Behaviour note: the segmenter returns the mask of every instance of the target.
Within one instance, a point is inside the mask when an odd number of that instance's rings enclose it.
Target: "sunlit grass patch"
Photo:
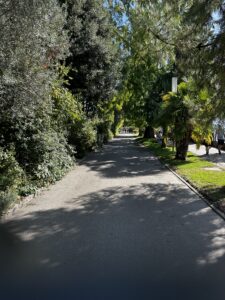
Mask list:
[[[224,206],[225,200],[225,170],[221,169],[210,170],[204,168],[212,168],[216,166],[214,163],[205,160],[197,156],[190,152],[188,153],[186,161],[176,160],[174,158],[175,154],[171,146],[165,149],[161,148],[160,144],[156,143],[155,139],[141,139],[140,142],[151,150],[162,162],[166,164],[174,170],[207,197],[210,201],[214,203],[220,207]]]

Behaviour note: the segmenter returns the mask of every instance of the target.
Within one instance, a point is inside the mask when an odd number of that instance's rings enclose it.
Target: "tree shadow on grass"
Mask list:
[[[62,208],[34,212],[19,219],[8,220],[2,224],[1,246],[0,250],[1,264],[5,268],[0,270],[2,290],[3,296],[23,291],[24,299],[28,299],[32,295],[36,295],[38,299],[49,294],[49,299],[69,299],[151,299],[197,299],[201,296],[205,299],[220,299],[224,285],[225,267],[225,232],[224,221],[215,214],[189,190],[181,185],[157,184],[147,184],[132,185],[129,189],[121,187],[108,188],[72,199]]]
[[[224,163],[225,165],[225,155],[223,152],[220,156],[218,153],[213,153],[209,155],[201,155],[200,157],[206,160],[216,163]]]
[[[171,157],[168,162],[171,167],[176,167],[188,165],[190,167],[196,162],[191,159],[196,158],[196,156],[189,153],[188,154],[186,160],[180,160],[174,158],[174,156],[172,160],[171,161]],[[167,160],[164,161],[167,162]]]
[[[223,212],[225,212],[225,186],[216,187],[214,186],[212,187],[208,186],[204,188],[202,192],[210,201],[212,203]]]
[[[151,145],[148,149],[153,153],[163,162],[175,167],[177,166],[190,164],[193,162],[188,159],[193,157],[195,156],[189,153],[186,160],[181,160],[175,159],[175,154],[176,156],[175,148],[173,151],[171,147],[161,148],[161,145],[155,140],[151,139]],[[138,142],[143,143],[144,139],[145,140],[147,139],[140,138],[135,140]]]

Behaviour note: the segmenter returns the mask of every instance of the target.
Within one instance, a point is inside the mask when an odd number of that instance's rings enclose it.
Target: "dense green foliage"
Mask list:
[[[192,129],[191,116],[189,113],[187,104],[185,103],[187,92],[187,83],[181,83],[178,88],[178,93],[169,93],[164,96],[159,118],[164,128],[167,128],[167,126],[170,126],[171,135],[175,141],[176,145],[176,153],[175,157],[178,159],[185,160],[191,135]]]
[[[225,45],[224,40],[224,16],[225,12],[224,1],[188,1],[184,0],[174,1],[165,0],[159,1],[141,1],[131,0],[129,1],[111,1],[111,6],[114,10],[118,26],[118,36],[124,50],[125,65],[123,75],[123,90],[125,95],[123,109],[130,125],[135,123],[140,129],[141,133],[146,126],[146,136],[154,136],[153,128],[162,127],[165,138],[170,132],[176,143],[176,158],[186,157],[187,151],[187,145],[191,136],[199,143],[212,140],[212,122],[217,118],[224,119],[224,93],[223,58]],[[164,95],[171,91],[171,81],[174,73],[178,78],[178,84],[183,82],[187,85],[185,94],[171,95],[166,110],[165,103],[161,104]],[[182,139],[183,134],[188,132],[185,143],[180,143]],[[188,116],[186,121],[177,121],[182,120],[184,113]]]
[[[24,179],[24,173],[15,158],[15,154],[13,149],[9,150],[4,150],[1,146],[0,148],[0,175],[1,173],[0,180],[0,208],[1,210],[5,208],[12,202],[16,199],[17,193],[17,189],[21,186],[22,182],[22,179]]]
[[[224,87],[225,9],[223,0],[210,1],[128,0],[47,0],[12,0],[0,1],[1,6],[0,23],[0,150],[1,157],[0,194],[0,206],[5,207],[18,193],[25,195],[42,185],[54,182],[63,176],[73,165],[76,157],[83,157],[86,152],[102,145],[115,135],[123,125],[138,128],[140,133],[153,137],[156,130],[163,130],[165,146],[167,135],[175,141],[177,159],[185,159],[187,154],[187,146],[191,137],[199,144],[203,142],[209,143],[212,139],[213,121],[217,118],[224,119]],[[175,72],[178,77],[179,88],[177,93],[171,93],[171,79]]]
[[[75,157],[81,157],[88,151],[92,150],[111,138],[110,130],[113,122],[114,110],[112,103],[116,86],[116,80],[118,72],[118,51],[113,39],[113,24],[111,16],[103,1],[62,1],[48,0],[20,1],[11,0],[1,1],[0,32],[0,175],[0,210],[6,207],[16,199],[18,194],[27,195],[38,187],[54,182],[59,179],[74,165]]]
[[[112,98],[115,89],[118,72],[118,49],[113,40],[113,35],[114,25],[109,12],[105,9],[103,0],[85,0],[81,1],[77,0],[66,0],[64,1],[68,6],[67,28],[70,36],[70,49],[71,55],[66,59],[67,65],[71,66],[70,77],[71,75],[70,88],[73,94],[81,96],[84,112],[89,116],[97,115],[99,106],[108,101]]]

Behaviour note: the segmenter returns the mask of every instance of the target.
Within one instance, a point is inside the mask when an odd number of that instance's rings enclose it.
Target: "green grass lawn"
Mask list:
[[[207,197],[210,202],[213,203],[222,210],[224,210],[225,204],[225,170],[218,171],[212,170],[206,170],[205,168],[215,167],[216,165],[197,156],[192,153],[188,152],[187,159],[186,161],[174,160],[174,153],[171,147],[164,149],[153,139],[138,139],[138,141],[148,148],[165,164],[166,164],[180,175],[203,194]]]

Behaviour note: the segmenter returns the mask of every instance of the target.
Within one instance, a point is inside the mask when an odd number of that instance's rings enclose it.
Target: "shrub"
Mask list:
[[[6,150],[1,147],[0,148],[0,210],[2,210],[8,207],[12,202],[16,200],[17,196],[17,190],[18,188],[21,184],[25,177],[25,175],[15,158],[15,154],[14,149],[8,150]]]
[[[28,146],[29,152],[29,173],[33,178],[33,179],[38,181],[39,185],[43,185],[54,182],[59,179],[65,174],[67,170],[71,168],[74,163],[73,154],[73,149],[67,145],[67,141],[63,135],[53,131],[41,132],[32,136],[30,145]]]
[[[97,123],[98,142],[98,146],[100,146],[101,147],[103,143],[107,143],[109,140],[113,138],[113,134],[110,128],[111,123],[103,120],[98,120]]]
[[[108,130],[107,141],[112,140],[114,136],[113,132],[109,129]]]
[[[24,182],[23,182],[18,191],[19,195],[22,196],[27,196],[33,194],[35,194],[37,190],[37,184],[35,184],[35,182],[30,181],[26,181]]]
[[[87,119],[82,109],[81,104],[77,97],[74,96],[68,88],[66,88],[68,82],[63,76],[67,77],[69,69],[62,66],[61,67],[59,75],[59,79],[55,83],[53,88],[52,97],[54,106],[53,115],[53,120],[55,128],[62,131],[63,130],[68,139],[68,143],[75,149],[75,156],[80,158],[84,156],[87,151],[94,149],[97,143],[97,138],[95,126],[95,122]],[[65,84],[62,87],[62,81]]]
[[[74,146],[75,146],[76,152],[76,157],[80,158],[84,156],[87,151],[91,151],[92,150],[96,147],[97,143],[97,134],[94,123],[93,122],[89,120],[84,119],[78,122],[77,122],[71,126],[68,138],[69,143]]]
[[[17,192],[14,190],[9,190],[5,191],[0,191],[0,212],[1,212],[9,207],[12,203],[16,201],[18,196]]]
[[[20,185],[22,181],[22,177],[24,176],[24,172],[23,172],[15,158],[15,155],[14,150],[4,150],[1,146],[0,149],[0,189],[1,191],[5,191],[9,188],[16,188]]]

